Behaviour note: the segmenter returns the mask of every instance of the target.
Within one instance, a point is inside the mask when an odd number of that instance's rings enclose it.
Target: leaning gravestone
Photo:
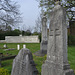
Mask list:
[[[54,8],[50,15],[51,15],[50,18],[50,27],[49,38],[48,45],[47,58],[45,62],[42,66],[42,70],[41,74],[44,75],[74,75],[74,73],[72,69],[70,69],[70,65],[68,64],[67,53],[67,32],[66,17],[66,13],[64,12],[66,12],[58,3]]]
[[[13,65],[11,75],[37,75],[38,72],[35,66],[35,64],[33,60],[32,53],[28,50],[30,49],[25,49],[27,48],[20,50],[18,54],[13,61]]]

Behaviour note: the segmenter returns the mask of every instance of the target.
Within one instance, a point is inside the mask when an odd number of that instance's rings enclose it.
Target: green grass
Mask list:
[[[41,69],[42,65],[44,62],[46,58],[46,56],[42,57],[36,56],[33,54],[34,53],[39,50],[40,50],[40,44],[38,43],[26,43],[26,46],[29,50],[30,48],[31,53],[32,51],[33,56],[33,60],[34,60],[37,68],[39,72],[39,75],[41,75]],[[71,69],[73,69],[75,73],[75,46],[69,46],[68,49],[68,58]],[[18,43],[14,43],[15,44],[11,43],[7,43],[8,48],[15,48],[15,50],[9,51],[5,51],[2,49],[0,49],[0,53],[1,52],[4,54],[8,53],[7,52],[13,55],[17,54],[15,55],[17,55],[19,51],[17,49],[17,45]],[[8,69],[10,74],[11,72],[13,60],[12,59],[10,60],[2,61],[2,68]],[[4,44],[5,43],[0,43],[0,48],[2,48]],[[22,47],[20,48],[21,50],[24,43],[19,43],[20,45]]]
[[[68,49],[68,59],[70,66],[74,71],[75,74],[75,46],[69,46]]]

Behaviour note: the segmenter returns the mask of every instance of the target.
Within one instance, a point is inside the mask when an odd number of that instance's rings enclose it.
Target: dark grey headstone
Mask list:
[[[20,50],[18,54],[13,61],[13,65],[11,75],[37,75],[38,72],[35,66],[36,66],[33,60],[32,53],[28,50],[30,49],[25,49],[27,48]]]
[[[41,74],[44,75],[74,75],[74,73],[72,69],[70,69],[70,65],[68,64],[67,53],[67,32],[66,17],[66,13],[64,12],[66,12],[58,3],[54,8],[52,12],[49,14],[51,15],[50,18],[50,30],[49,34],[48,47],[47,55],[47,59],[43,65],[42,66],[42,70]]]

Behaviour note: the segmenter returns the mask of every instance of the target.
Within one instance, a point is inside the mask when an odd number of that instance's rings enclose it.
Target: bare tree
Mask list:
[[[6,30],[8,26],[12,26],[16,25],[21,22],[21,21],[20,17],[21,19],[19,9],[19,5],[17,5],[17,3],[10,0],[0,0],[0,25],[5,25],[6,26]]]
[[[42,10],[41,8],[41,12],[38,18],[37,19],[36,21],[35,19],[35,23],[34,32],[37,32],[41,33],[42,27],[42,18],[44,14],[43,8]]]

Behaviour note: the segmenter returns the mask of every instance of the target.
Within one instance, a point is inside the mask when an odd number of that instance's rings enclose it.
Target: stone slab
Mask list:
[[[37,65],[34,63],[32,54],[29,49],[24,48],[26,49],[21,49],[18,54],[13,61],[13,63],[11,75],[37,75],[38,73],[38,72],[35,66]]]

